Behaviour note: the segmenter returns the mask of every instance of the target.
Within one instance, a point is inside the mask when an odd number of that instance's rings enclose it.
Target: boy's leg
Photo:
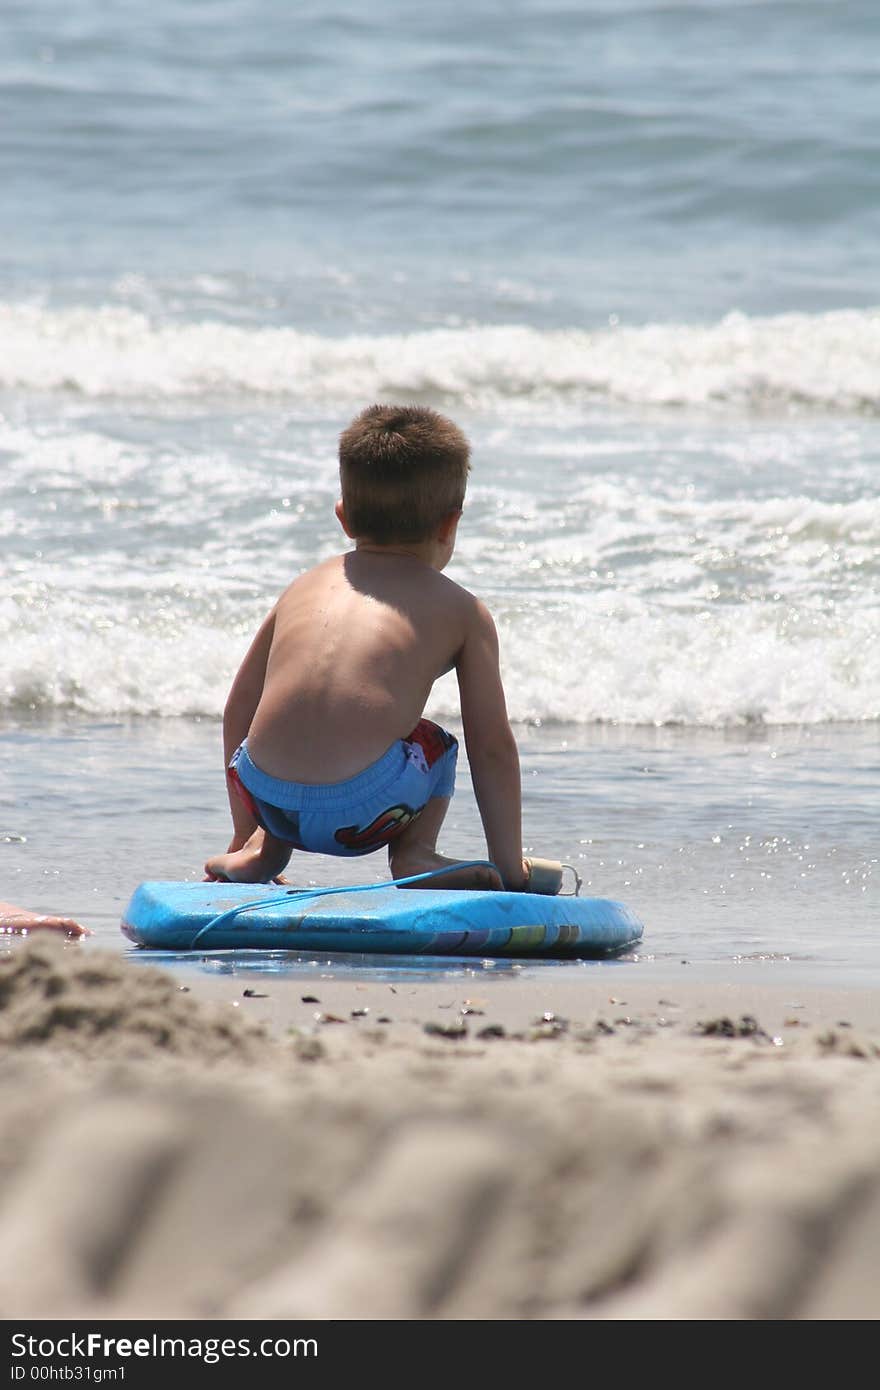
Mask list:
[[[389,843],[389,862],[393,879],[398,879],[432,870],[449,868],[462,862],[440,855],[436,849],[437,839],[450,802],[449,797],[436,797],[428,801],[419,815]],[[427,880],[412,887],[460,889],[499,889],[503,887],[499,874],[486,867],[470,868],[462,867],[458,872],[443,873],[433,880]]]
[[[226,880],[236,882],[270,882],[277,877],[286,866],[291,856],[293,846],[278,839],[259,827],[242,848],[209,859],[205,865],[205,872],[210,880]]]

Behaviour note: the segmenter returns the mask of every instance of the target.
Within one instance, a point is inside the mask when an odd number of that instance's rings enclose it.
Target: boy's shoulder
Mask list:
[[[483,602],[470,590],[444,573],[434,570],[425,579],[425,588],[430,591],[432,600],[458,612],[462,617],[474,617],[487,611]]]
[[[283,590],[282,597],[297,587],[310,583],[331,580],[334,574],[342,570],[345,560],[345,554],[341,553],[331,556],[303,570],[292,578]]]
[[[388,597],[396,591],[410,601],[422,599],[435,613],[441,608],[465,623],[487,617],[488,611],[482,601],[468,589],[442,572],[426,565],[414,570],[410,568],[396,576],[390,576],[383,566],[382,583],[375,588],[370,580],[376,577],[365,572],[359,564],[357,573],[349,573],[347,577],[354,587],[373,597]],[[351,564],[354,552],[350,551],[331,556],[293,578],[278,600],[279,605],[287,601],[296,603],[298,593],[307,601],[314,599],[315,588],[324,585],[332,586]]]

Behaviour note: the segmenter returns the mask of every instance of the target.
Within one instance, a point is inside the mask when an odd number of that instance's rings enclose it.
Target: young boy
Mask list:
[[[497,869],[463,867],[426,882],[428,887],[525,889],[527,881],[521,846],[520,769],[500,676],[496,630],[489,612],[477,598],[442,574],[453,553],[469,468],[469,442],[451,421],[427,408],[374,405],[362,412],[342,434],[339,447],[341,492],[335,515],[356,548],[308,570],[287,588],[260,628],[233,683],[224,713],[224,752],[234,832],[228,851],[206,861],[208,878],[268,882],[280,874],[295,848],[337,855],[359,855],[387,845],[392,876],[396,879],[457,863],[437,853],[437,838],[453,792],[458,741],[421,715],[435,679],[454,667],[457,673],[466,748],[490,857]]]

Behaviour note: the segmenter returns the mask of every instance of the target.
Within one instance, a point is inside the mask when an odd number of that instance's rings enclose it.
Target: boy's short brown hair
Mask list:
[[[427,407],[375,405],[363,410],[341,435],[339,449],[341,489],[347,525],[353,536],[384,544],[428,540],[445,517],[461,509],[465,495],[470,451],[467,439],[453,422]]]

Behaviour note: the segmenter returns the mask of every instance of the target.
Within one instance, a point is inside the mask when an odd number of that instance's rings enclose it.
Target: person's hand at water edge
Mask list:
[[[7,902],[0,902],[0,933],[11,934],[27,934],[36,930],[49,930],[62,933],[74,939],[93,934],[90,930],[71,918],[52,914],[40,914]]]

